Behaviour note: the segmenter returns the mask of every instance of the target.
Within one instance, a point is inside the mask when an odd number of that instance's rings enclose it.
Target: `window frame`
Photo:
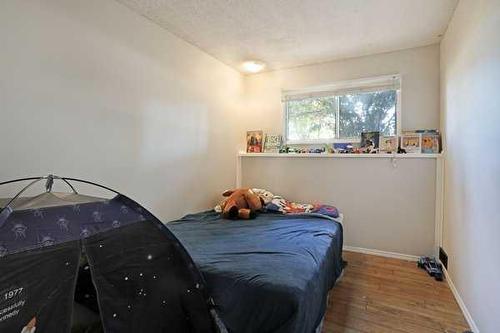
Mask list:
[[[328,86],[312,87],[295,90],[282,90],[282,95],[283,127],[284,131],[283,136],[285,144],[290,145],[317,145],[339,143],[358,143],[361,139],[358,137],[340,138],[340,113],[339,100],[337,97],[336,120],[336,138],[326,139],[302,140],[288,140],[288,101],[285,97],[292,95],[304,95],[311,94],[311,98],[313,95],[321,92],[326,94],[330,92],[332,96],[342,96],[335,91],[341,91],[349,88],[354,90],[366,88],[370,83],[393,80],[397,81],[399,86],[396,90],[396,131],[395,136],[401,136],[401,105],[402,83],[400,74],[394,74],[388,75],[336,82]]]

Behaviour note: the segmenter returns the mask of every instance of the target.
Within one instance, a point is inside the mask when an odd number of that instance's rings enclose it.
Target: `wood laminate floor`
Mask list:
[[[330,292],[329,304],[323,327],[323,333],[395,332],[400,333],[436,333],[440,332],[453,333],[460,333],[469,329],[464,317],[450,290],[446,281],[439,282],[428,276],[426,272],[416,267],[416,263],[408,261],[350,252],[344,252],[344,259],[348,261],[343,278]]]

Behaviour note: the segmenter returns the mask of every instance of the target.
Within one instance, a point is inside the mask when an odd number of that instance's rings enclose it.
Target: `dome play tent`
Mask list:
[[[5,185],[25,181],[31,182],[12,198],[0,200],[0,333],[45,333],[94,332],[122,333],[201,332],[219,332],[225,330],[222,323],[216,318],[213,302],[207,294],[203,279],[189,255],[181,244],[165,225],[133,200],[107,187],[79,179],[50,176],[8,181],[0,184]],[[79,194],[74,187],[75,183],[83,183],[113,192],[115,197],[107,199]],[[22,194],[34,184],[46,180],[46,192],[35,196],[26,197]],[[52,192],[54,180],[62,181],[71,188],[71,193]],[[81,309],[86,313],[93,315],[81,321],[80,329],[74,322]]]

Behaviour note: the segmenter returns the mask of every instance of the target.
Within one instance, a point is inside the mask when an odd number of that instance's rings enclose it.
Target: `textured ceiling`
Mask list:
[[[373,54],[432,44],[439,41],[447,26],[458,0],[117,0],[144,16],[234,68],[241,70],[241,62],[248,59],[257,59],[266,62],[269,69],[280,69],[344,58]]]

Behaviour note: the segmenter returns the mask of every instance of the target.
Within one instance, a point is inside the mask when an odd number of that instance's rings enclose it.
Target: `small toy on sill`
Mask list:
[[[320,154],[325,153],[325,148],[312,148],[308,150],[308,153]]]
[[[378,154],[379,152],[379,148],[376,148],[372,146],[368,146],[370,147],[361,148],[359,149],[360,153],[367,154]]]
[[[290,153],[289,152],[290,148],[287,146],[286,145],[282,146],[279,150],[279,153],[282,154]]]
[[[417,263],[417,266],[422,269],[425,269],[429,275],[435,278],[435,280],[439,281],[443,281],[443,275],[442,266],[441,264],[437,262],[435,258],[425,257],[420,257]]]
[[[333,151],[340,154],[347,154],[354,153],[354,147],[352,143],[334,143],[333,146]]]
[[[363,151],[359,148],[354,148],[351,153],[356,154],[361,154],[362,152]]]
[[[336,153],[335,152],[335,149],[331,146],[327,144],[325,144],[323,148],[325,153],[332,154]]]

